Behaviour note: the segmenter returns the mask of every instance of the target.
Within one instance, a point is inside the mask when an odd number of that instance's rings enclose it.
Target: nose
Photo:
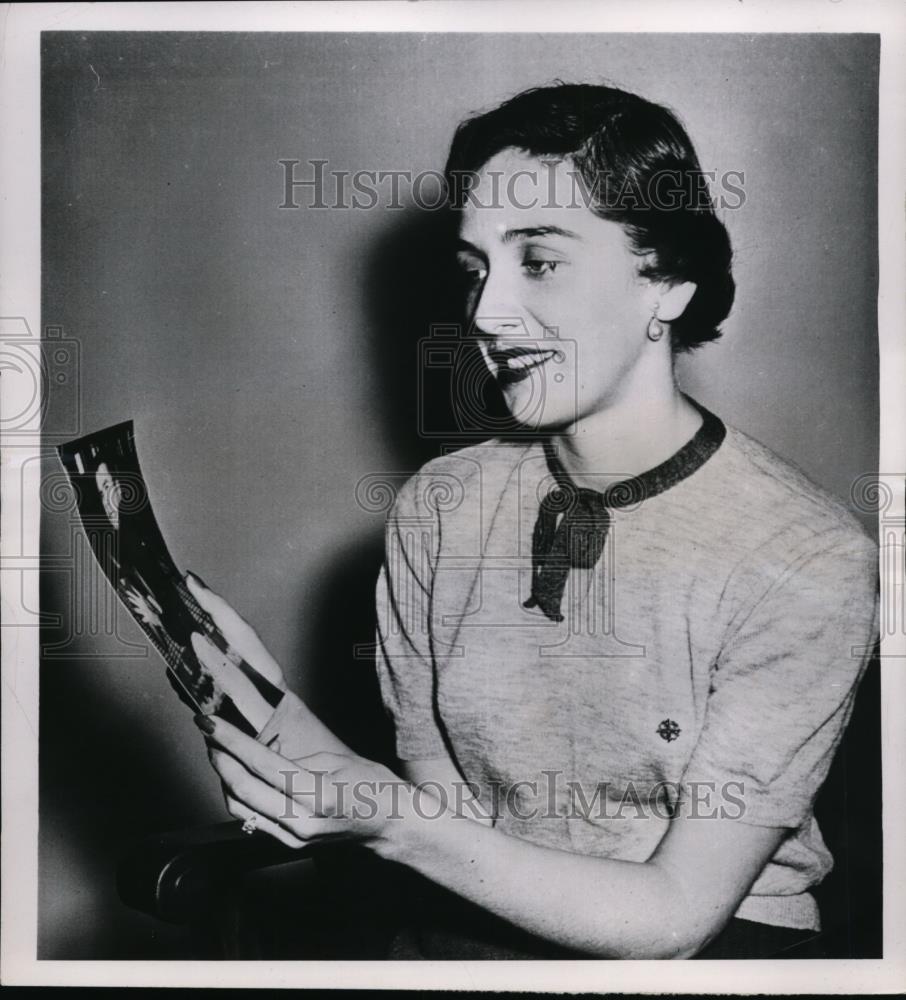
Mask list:
[[[475,302],[472,317],[472,323],[475,333],[479,336],[490,339],[506,336],[528,336],[528,328],[512,282],[507,276],[504,269],[491,269]]]

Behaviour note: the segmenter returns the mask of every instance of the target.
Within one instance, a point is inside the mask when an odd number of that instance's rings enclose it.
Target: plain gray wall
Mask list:
[[[439,169],[457,121],[525,87],[553,80],[612,81],[672,106],[686,122],[705,169],[745,171],[745,206],[723,214],[735,245],[738,298],[723,339],[682,363],[684,385],[703,403],[795,463],[844,499],[855,477],[877,466],[876,231],[877,40],[870,36],[716,35],[145,35],[72,33],[44,35],[44,324],[58,324],[81,346],[79,420],[83,434],[131,417],[159,521],[179,567],[195,569],[251,620],[299,688],[363,751],[385,745],[386,733],[367,731],[376,705],[370,664],[351,655],[351,643],[368,640],[371,589],[380,556],[381,513],[356,504],[355,485],[368,473],[408,472],[440,446],[415,433],[416,340],[431,320],[448,321],[430,262],[431,222],[415,211],[284,211],[281,159],[329,159],[331,170]],[[73,575],[66,568],[74,537],[70,514],[50,511],[44,517],[43,551],[64,566],[43,576],[42,608],[63,620],[44,640],[70,643],[41,667],[40,956],[48,959],[180,955],[180,936],[121,907],[112,882],[116,851],[125,837],[227,818],[190,714],[176,702],[157,657],[129,658],[142,635],[123,612],[117,615],[118,635],[73,634]],[[75,398],[59,389],[50,401],[49,442]]]

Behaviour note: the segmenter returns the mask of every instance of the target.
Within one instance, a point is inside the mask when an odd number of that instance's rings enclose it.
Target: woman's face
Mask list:
[[[640,360],[653,346],[645,334],[657,301],[657,287],[637,275],[640,259],[631,253],[625,233],[617,224],[598,218],[585,205],[567,162],[548,162],[509,148],[487,161],[462,212],[458,261],[467,279],[468,314],[488,368],[498,380],[511,414],[526,425],[549,428],[569,428],[582,418],[604,410],[638,389]]]

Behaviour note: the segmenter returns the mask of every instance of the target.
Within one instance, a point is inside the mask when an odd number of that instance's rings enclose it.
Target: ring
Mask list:
[[[253,814],[246,819],[241,828],[242,833],[249,835],[254,834],[257,828],[258,818],[257,814]]]

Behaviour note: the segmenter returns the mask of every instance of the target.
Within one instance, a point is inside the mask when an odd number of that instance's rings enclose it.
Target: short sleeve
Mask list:
[[[420,509],[417,501],[419,476],[415,476],[403,486],[387,518],[385,534],[385,560],[378,579],[376,594],[376,667],[383,703],[394,724],[397,757],[401,760],[431,759],[442,756],[447,752],[435,714],[435,682],[430,625],[432,588],[439,532],[436,514]]]
[[[757,825],[797,828],[808,818],[851,714],[857,687],[873,651],[878,626],[877,549],[866,536],[854,529],[834,531],[808,546],[810,550],[787,554],[780,569],[733,629],[720,654],[713,672],[703,729],[683,778],[686,788],[692,782],[713,782],[718,791],[734,781],[733,794],[743,801],[741,820]]]

